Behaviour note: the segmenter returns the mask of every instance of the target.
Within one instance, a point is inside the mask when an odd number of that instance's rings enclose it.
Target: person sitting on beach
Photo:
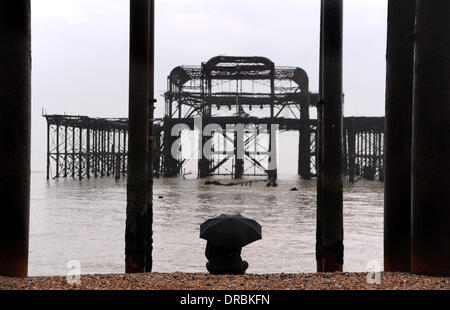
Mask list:
[[[208,260],[206,267],[209,272],[214,275],[227,274],[244,274],[249,266],[247,262],[242,260],[241,255],[242,247],[227,247],[217,246],[212,243],[208,241],[206,246],[205,255]]]

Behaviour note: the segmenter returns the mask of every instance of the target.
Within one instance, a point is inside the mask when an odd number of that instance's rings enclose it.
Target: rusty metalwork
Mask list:
[[[213,123],[220,125],[225,130],[215,134],[217,140],[214,144],[214,154],[208,158],[202,156],[199,160],[198,177],[214,175],[232,175],[237,178],[250,175],[266,175],[268,169],[267,162],[269,155],[268,143],[259,143],[261,135],[271,134],[256,127],[254,132],[246,133],[246,145],[254,144],[263,148],[246,152],[243,160],[224,154],[222,137],[231,144],[227,148],[234,148],[234,136],[229,137],[225,129],[225,125],[247,124],[251,120],[259,120],[260,125],[265,125],[281,123],[285,120],[290,121],[296,128],[287,130],[296,130],[300,132],[299,173],[303,178],[309,178],[311,174],[311,154],[310,149],[311,137],[315,129],[311,127],[309,120],[309,109],[317,104],[317,94],[309,93],[309,77],[303,69],[294,67],[276,67],[272,61],[264,57],[239,57],[217,56],[199,66],[181,66],[173,69],[168,78],[168,90],[165,95],[166,103],[166,120],[163,127],[169,126],[172,122],[185,123],[194,117],[202,118],[203,127]],[[175,163],[170,153],[166,148],[164,163],[170,163],[165,168],[164,175],[173,176],[180,173],[181,157]],[[223,166],[228,161],[233,161],[231,169],[224,171]],[[201,146],[212,137],[204,136]],[[275,169],[270,176],[276,179]]]
[[[30,198],[30,172],[31,108],[31,32],[30,1],[26,0],[0,1],[0,126],[0,196],[2,200],[0,222],[0,275],[16,277],[26,277],[28,272],[29,220]]]
[[[411,223],[411,181],[411,159],[413,84],[414,54],[415,6],[415,0],[390,0],[388,4],[387,70],[386,97],[386,135],[384,213],[384,270],[394,272],[410,272],[410,245]]]
[[[47,120],[48,136],[48,179],[67,178],[79,179],[80,171],[82,179],[93,178],[113,177],[117,179],[126,177],[128,162],[128,119],[124,118],[113,119],[103,118],[92,118],[84,116],[56,115],[43,115]],[[344,133],[347,137],[347,152],[344,157],[348,167],[343,168],[343,175],[347,176],[350,182],[356,182],[362,179],[374,179],[383,181],[384,161],[384,117],[346,117],[344,121]],[[168,128],[181,123],[194,130],[194,119],[157,119],[153,119],[154,142],[153,171],[154,176],[164,175],[170,167],[164,160],[164,147],[171,148],[169,143],[164,144],[164,128]],[[257,130],[259,125],[270,124],[278,125],[281,131],[300,131],[300,125],[298,120],[281,118],[274,120],[264,118],[257,119],[239,118],[242,124],[255,124]],[[312,132],[310,149],[312,157],[312,176],[316,177],[315,168],[317,120],[311,119],[309,123]],[[226,131],[225,127],[221,142],[234,151],[235,131]],[[224,117],[214,117],[208,120],[212,123],[229,124],[237,119]],[[245,133],[244,138],[244,144],[249,144],[256,134],[261,137],[265,134],[262,130],[258,133]],[[233,175],[231,171],[225,171],[220,175]],[[175,142],[179,137],[172,137],[171,141]],[[179,165],[177,159],[173,159],[177,166]],[[257,152],[253,143],[253,153]],[[256,176],[259,171],[254,168]],[[367,151],[363,146],[368,144]],[[80,144],[81,146],[81,162],[80,159]],[[260,145],[257,150],[263,149]]]
[[[450,276],[450,180],[449,176],[450,166],[450,53],[450,1],[433,1],[417,0],[416,5],[416,32],[414,75],[412,159],[412,199],[411,244],[411,271],[415,273],[423,273],[431,275]]]
[[[172,129],[182,124],[186,130],[204,129],[213,123],[217,126],[216,131],[203,136],[198,148],[203,146],[211,137],[213,150],[209,157],[199,159],[199,177],[214,175],[230,176],[237,179],[246,176],[268,176],[271,140],[269,128],[273,125],[278,127],[279,132],[294,131],[299,132],[299,174],[304,178],[317,177],[316,166],[319,149],[317,120],[309,119],[309,108],[318,108],[318,94],[308,92],[308,76],[302,69],[293,67],[276,67],[268,58],[258,57],[213,57],[201,66],[184,66],[175,68],[168,79],[168,91],[165,95],[166,113],[164,119],[154,119],[153,113],[149,115],[149,129],[152,171],[154,176],[174,177],[180,175],[187,158],[183,158],[180,134],[172,136]],[[122,178],[127,172],[128,151],[127,147],[128,125],[127,119],[104,119],[59,115],[44,115],[48,122],[48,177],[58,178],[71,176],[80,178],[113,176]],[[343,173],[353,182],[362,178],[382,180],[383,171],[384,118],[370,117],[344,118],[343,128],[345,140]],[[269,176],[275,185],[277,174],[275,169]],[[243,145],[244,152],[242,157],[238,156],[238,145]],[[247,126],[242,133],[235,130],[237,125]],[[196,122],[202,120],[201,128],[196,128]]]
[[[47,158],[47,178],[61,178],[70,177],[74,179],[83,179],[113,176],[117,179],[127,175],[128,157],[128,146],[126,142],[128,134],[128,119],[106,119],[92,118],[80,116],[58,115],[43,115],[47,121],[48,139],[47,143],[48,147]]]

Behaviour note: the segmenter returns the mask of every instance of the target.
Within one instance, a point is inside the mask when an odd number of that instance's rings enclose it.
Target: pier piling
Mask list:
[[[140,273],[145,272],[146,262],[146,235],[148,191],[148,114],[149,79],[150,53],[150,38],[151,34],[150,7],[151,0],[131,0],[130,5],[130,60],[129,113],[128,169],[126,227],[125,238],[125,260],[126,264],[125,271],[129,273]]]
[[[300,114],[301,124],[299,134],[299,157],[298,161],[299,171],[299,175],[304,179],[310,179],[311,175],[310,167],[311,155],[311,151],[310,147],[311,143],[311,136],[310,115],[309,111],[310,107],[309,99],[309,95],[300,103]],[[305,86],[305,92],[309,93],[309,86]]]
[[[145,244],[145,272],[152,272],[153,262],[152,256],[153,248],[153,179],[155,155],[155,145],[154,110],[156,101],[154,98],[154,66],[155,44],[155,5],[154,0],[151,0],[149,5],[150,7],[149,28],[149,51],[148,82],[149,86],[148,95],[148,171],[147,169],[148,177],[147,210],[146,217]]]
[[[450,1],[440,1],[418,0],[416,4],[416,33],[414,77],[412,158],[412,201],[411,256],[411,271],[415,273],[422,273],[430,275],[450,276],[450,180],[449,176],[450,166],[449,156],[450,152],[450,25],[449,21],[450,11]]]
[[[323,137],[322,144],[323,157],[322,172],[323,176],[322,195],[322,221],[323,267],[324,272],[343,271],[343,192],[342,169],[342,142],[343,124],[342,103],[343,99],[342,92],[342,54],[343,0],[328,0],[323,2],[324,7],[323,16],[323,60],[323,95],[324,99],[322,133]]]
[[[0,275],[16,277],[26,277],[28,272],[29,222],[30,188],[30,151],[31,129],[31,16],[29,0],[0,1],[0,134],[0,196],[2,200],[1,204],[0,229]]]
[[[410,272],[411,198],[411,151],[413,84],[414,52],[415,0],[389,0],[388,5],[387,69],[386,96],[386,136],[385,169],[384,228],[384,270],[394,272]]]
[[[234,134],[234,141],[235,161],[234,178],[237,179],[241,179],[243,175],[244,169],[244,137],[244,131],[243,127],[238,129],[237,129],[235,133]]]
[[[319,62],[319,100],[317,108],[317,129],[316,137],[317,135],[316,144],[316,175],[317,173],[316,188],[317,192],[316,199],[316,246],[315,251],[317,272],[323,272],[323,260],[322,227],[322,207],[323,209],[322,197],[323,175],[322,176],[323,157],[322,142],[323,138],[322,133],[323,107],[323,54],[323,42],[324,4],[325,0],[321,0],[320,25],[320,39]]]

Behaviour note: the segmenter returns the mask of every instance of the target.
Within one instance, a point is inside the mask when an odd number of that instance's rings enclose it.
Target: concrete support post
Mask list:
[[[155,47],[154,43],[155,39],[155,34],[154,30],[155,22],[155,5],[154,0],[151,0],[149,6],[150,6],[149,29],[149,47],[148,60],[149,64],[148,69],[148,84],[149,88],[148,99],[148,123],[149,129],[148,138],[148,182],[147,205],[146,221],[145,242],[145,272],[152,272],[153,261],[152,259],[153,245],[153,232],[152,228],[153,222],[153,179],[154,155],[155,151],[154,138],[155,134],[154,129],[154,105],[156,101],[154,97],[154,63]]]
[[[387,69],[386,94],[386,137],[384,199],[384,270],[388,272],[410,272],[411,197],[411,157],[413,82],[414,56],[414,41],[413,36],[415,28],[415,0],[389,0],[388,5]]]
[[[300,117],[301,123],[299,137],[299,156],[298,161],[299,175],[304,179],[310,179],[311,175],[310,167],[311,157],[311,152],[310,148],[311,142],[310,117],[309,109],[310,103],[308,94],[307,98],[300,103]]]
[[[323,25],[323,51],[324,55],[323,72],[323,96],[324,100],[323,111],[323,139],[322,143],[323,153],[323,174],[322,199],[323,205],[322,214],[323,224],[322,229],[324,257],[323,266],[323,272],[343,271],[343,195],[342,166],[342,135],[343,131],[342,104],[342,54],[343,24],[343,0],[324,0]]]
[[[319,101],[317,107],[317,135],[316,146],[317,160],[316,165],[317,181],[316,185],[317,191],[316,230],[316,258],[317,272],[323,272],[323,256],[322,233],[322,191],[323,181],[322,168],[323,164],[322,137],[323,104],[323,24],[324,0],[321,0],[320,29],[320,40],[319,75]]]
[[[412,198],[411,271],[415,273],[423,273],[431,275],[450,276],[450,176],[450,68],[450,1],[417,0],[416,5],[416,33],[413,108],[412,170]]]
[[[79,160],[78,167],[78,178],[81,182],[82,178],[83,164],[83,131],[80,125],[79,132],[79,149],[78,156]]]
[[[353,121],[349,121],[348,134],[348,168],[349,182],[354,184],[355,180],[356,160],[356,135],[354,130]]]
[[[2,200],[0,222],[0,275],[18,277],[26,277],[28,272],[29,220],[30,190],[30,160],[31,128],[31,23],[30,0],[10,0],[0,2],[0,127],[0,196]]]
[[[56,178],[58,179],[60,176],[60,127],[59,122],[56,126],[56,153],[55,151],[56,157],[56,170],[55,168],[56,174]]]
[[[244,133],[243,128],[238,128],[240,129],[237,129],[234,135],[234,140],[235,162],[235,166],[234,175],[235,179],[241,179],[243,175],[244,169],[244,153],[243,155],[244,147]]]
[[[50,131],[51,127],[49,122],[47,118],[47,158],[46,173],[46,177],[48,181],[50,178],[50,161],[51,157],[50,150]]]
[[[87,128],[86,131],[86,178],[89,179],[90,179],[91,166],[91,132],[90,128]]]
[[[125,240],[125,272],[130,273],[140,273],[145,271],[146,263],[146,226],[148,191],[148,103],[149,87],[148,70],[149,66],[150,14],[150,0],[130,0],[130,74],[129,97],[129,130],[127,200],[127,210]]]

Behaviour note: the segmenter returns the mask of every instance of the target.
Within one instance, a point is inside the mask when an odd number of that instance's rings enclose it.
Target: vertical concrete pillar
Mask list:
[[[354,129],[353,119],[349,119],[348,134],[348,168],[349,182],[354,184],[355,180],[356,160],[356,135]]]
[[[163,142],[164,148],[163,155],[164,161],[163,159],[164,165],[163,169],[164,171],[164,176],[169,177],[174,177],[178,176],[180,171],[179,166],[178,159],[171,155],[177,155],[172,153],[172,149],[177,150],[176,153],[178,154],[179,145],[177,141],[178,137],[172,135],[172,128],[170,120],[172,119],[166,116],[164,120],[164,138]],[[201,168],[202,158],[199,161],[199,171],[204,171]]]
[[[90,128],[87,128],[86,133],[86,158],[86,175],[87,179],[90,179],[91,165],[91,132]]]
[[[267,175],[268,173],[268,182],[267,186],[277,187],[277,175],[278,177],[277,170],[277,137],[279,126],[274,124],[271,124],[269,130],[269,153],[268,162],[269,160]]]
[[[153,222],[153,182],[155,146],[154,144],[155,140],[154,138],[155,134],[154,127],[154,105],[156,101],[154,98],[154,61],[155,47],[154,43],[155,39],[155,34],[154,30],[155,22],[155,5],[154,0],[151,0],[149,6],[150,6],[149,27],[149,47],[148,60],[149,64],[148,69],[148,82],[149,86],[148,101],[148,120],[149,124],[148,157],[148,182],[147,205],[145,241],[145,272],[152,272],[153,261],[152,259],[153,243],[153,232],[152,228]]]
[[[112,136],[112,141],[111,150],[109,153],[109,155],[111,163],[111,172],[113,176],[115,173],[116,167],[115,162],[116,164],[116,131],[114,128],[111,132]]]
[[[18,277],[26,277],[28,270],[29,222],[30,187],[30,151],[31,129],[31,39],[30,0],[10,0],[0,2],[0,124],[0,196],[2,200],[0,222],[0,275]]]
[[[201,145],[199,147],[199,158],[200,158],[198,162],[198,174],[199,178],[206,178],[210,176],[210,172],[211,160],[210,155],[206,154],[204,154],[203,149],[203,148],[209,139],[211,139],[211,136],[207,136],[203,134],[200,140]],[[203,118],[203,125],[206,121],[206,118]],[[204,129],[204,124],[202,129]]]
[[[235,164],[235,171],[234,175],[235,179],[241,179],[243,175],[244,169],[244,153],[243,155],[244,147],[244,129],[242,125],[242,128],[237,128],[234,134],[234,138]]]
[[[101,150],[101,158],[100,156],[101,164],[101,175],[102,179],[105,175],[106,161],[106,144],[105,139],[106,141],[106,135],[105,128],[102,128],[101,133],[101,146],[100,144]]]
[[[81,182],[82,178],[83,162],[82,151],[83,153],[83,131],[81,126],[80,125],[79,132],[79,146],[78,155],[79,159],[78,168],[78,178]]]
[[[153,159],[154,157],[153,164],[153,171],[156,172],[157,176],[158,178],[160,173],[161,167],[160,168],[161,155],[160,148],[161,150],[161,128],[162,127],[158,126],[154,133],[154,154]]]
[[[322,229],[324,257],[323,264],[323,272],[343,271],[343,210],[342,149],[343,118],[342,103],[342,49],[343,27],[343,0],[324,0],[323,25],[323,51],[324,55],[323,72],[323,96],[324,100],[323,111],[323,139],[322,143],[323,153],[323,172],[322,201],[323,205],[322,214],[323,224]]]
[[[72,155],[71,153],[72,161],[72,178],[75,179],[75,167],[76,163],[75,152],[75,127],[72,127]]]
[[[311,156],[311,152],[310,148],[311,142],[310,117],[309,108],[310,104],[309,99],[309,94],[305,99],[301,101],[300,106],[300,117],[301,123],[299,135],[299,156],[298,160],[299,166],[299,175],[304,179],[310,179],[311,175],[310,166]]]
[[[125,271],[129,273],[145,272],[146,246],[146,225],[148,190],[148,106],[149,84],[148,76],[149,60],[150,20],[150,0],[130,0],[130,68],[129,99],[129,129],[127,201],[127,210],[125,240],[125,260],[126,264]]]
[[[105,133],[107,137],[106,138],[105,152],[106,170],[106,176],[108,177],[110,176],[111,168],[111,145],[110,141],[111,133],[110,129],[108,128]]]
[[[416,33],[414,79],[413,119],[412,160],[412,198],[411,271],[415,273],[423,273],[431,275],[450,276],[450,159],[450,13],[450,1],[443,1],[417,0],[416,5]]]
[[[129,133],[129,131],[124,131],[123,140],[123,148],[124,148],[122,156],[122,175],[124,178],[127,173],[128,167],[128,149],[126,148],[127,144],[127,137]]]
[[[59,123],[57,123],[56,128],[56,178],[59,178],[60,176],[60,127]]]
[[[413,80],[414,58],[414,41],[413,37],[415,25],[415,0],[389,0],[388,5],[387,69],[385,119],[386,135],[384,201],[384,270],[391,272],[410,272],[411,197],[411,155],[412,123]]]
[[[98,176],[98,130],[96,129],[94,129],[93,135],[93,139],[94,157],[94,177],[97,178]]]
[[[47,121],[47,160],[46,177],[48,181],[50,178],[50,155],[51,157],[50,152],[50,126],[51,128],[48,118]]]
[[[319,63],[319,101],[317,107],[317,137],[316,144],[317,160],[316,165],[317,181],[316,185],[317,194],[316,198],[317,202],[316,219],[316,258],[317,272],[323,272],[323,256],[322,233],[322,190],[323,182],[322,167],[323,163],[322,154],[322,135],[323,103],[323,22],[324,0],[321,0],[320,25],[320,40]]]
[[[67,165],[68,153],[67,155],[68,149],[68,128],[65,124],[64,129],[64,177],[67,178]]]

